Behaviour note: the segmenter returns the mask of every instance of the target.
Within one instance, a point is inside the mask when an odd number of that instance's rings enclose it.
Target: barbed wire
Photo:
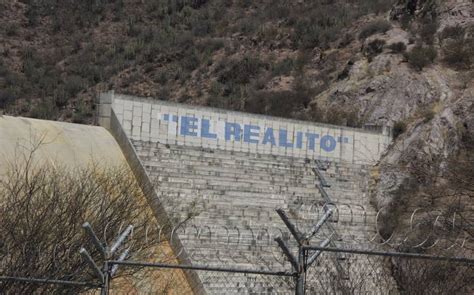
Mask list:
[[[382,228],[380,220],[385,208],[369,211],[363,205],[342,204],[315,205],[299,208],[296,215],[297,224],[303,228],[319,220],[330,207],[334,212],[329,221],[333,223],[338,231],[338,244],[350,248],[379,249],[386,247],[397,249],[402,248],[406,251],[414,250],[419,251],[425,250],[450,251],[456,249],[472,250],[472,237],[469,232],[463,229],[463,222],[460,214],[455,212],[449,215],[439,211],[430,211],[418,208],[406,214],[408,218],[404,229],[392,232],[388,237],[381,234]],[[273,241],[277,237],[289,237],[286,229],[282,226],[247,226],[243,227],[233,226],[198,224],[205,221],[190,222],[171,228],[158,227],[155,229],[160,242],[167,242],[172,243],[179,238],[183,246],[176,250],[175,254],[178,258],[187,257],[204,261],[209,260],[208,253],[210,249],[215,249],[213,253],[214,261],[224,263],[250,263],[250,261],[261,261],[263,266],[270,260],[281,265],[285,265],[283,257]],[[314,235],[313,240],[325,240],[337,234],[331,228],[326,227]],[[291,244],[291,239],[285,238]]]
[[[387,236],[382,234],[381,216],[385,213],[384,208],[377,210],[368,210],[363,205],[343,204],[314,204],[310,206],[301,206],[291,218],[295,219],[300,229],[304,229],[321,218],[330,207],[334,213],[328,221],[337,229],[337,245],[347,248],[382,249],[390,248],[408,251],[435,251],[439,253],[446,251],[461,250],[468,252],[473,250],[474,240],[469,231],[464,229],[466,222],[461,216],[471,212],[454,212],[449,214],[439,211],[431,211],[421,208],[415,209],[405,214],[406,218],[403,229],[398,229]],[[288,231],[283,224],[276,223],[272,226],[235,226],[199,224],[207,220],[192,220],[172,227],[157,226],[145,228],[145,239],[152,239],[158,243],[168,243],[173,246],[174,256],[178,259],[189,259],[201,261],[211,264],[252,264],[264,267],[268,265],[286,267],[288,263],[275,243],[275,238],[281,237],[290,244],[294,243],[289,237]],[[71,249],[60,249],[54,247],[50,249],[35,248],[38,255],[49,255],[54,263],[58,251],[63,256],[72,257],[77,254]],[[336,235],[335,230],[325,226],[313,236],[312,241],[323,241]],[[10,246],[3,243],[0,248],[3,257],[7,260]],[[168,254],[163,253],[157,260],[164,260],[169,258]],[[32,251],[33,247],[24,244],[23,251]],[[126,244],[127,248],[136,248],[132,244]],[[119,232],[124,228],[120,227]],[[141,248],[135,251],[140,252]]]
[[[108,258],[104,265],[113,265],[107,273],[109,280],[113,278],[118,266],[141,267],[163,269],[186,269],[200,271],[200,277],[206,288],[237,290],[239,285],[245,283],[248,290],[263,290],[274,289],[284,293],[288,290],[295,288],[295,281],[289,278],[297,276],[298,269],[288,259],[289,252],[284,253],[276,245],[276,238],[284,238],[287,244],[295,244],[285,231],[280,228],[235,227],[200,225],[189,222],[168,229],[161,227],[156,228],[159,241],[175,245],[178,240],[186,245],[176,249],[172,259],[186,258],[200,263],[191,265],[141,262],[137,261],[122,261],[129,256],[130,245],[125,242],[125,237],[132,241],[133,227],[129,225],[124,231],[122,226],[118,227],[121,233],[113,244],[105,250]],[[469,258],[455,258],[405,253],[371,252],[365,246],[363,251],[351,251],[349,247],[339,248],[326,248],[326,245],[314,246],[319,244],[303,246],[303,251],[316,250],[311,256],[319,251],[331,252],[318,262],[318,268],[309,272],[307,286],[308,290],[315,290],[332,284],[333,280],[342,280],[342,285],[332,286],[340,289],[361,288],[368,290],[377,284],[378,279],[389,279],[387,286],[395,288],[396,284],[390,276],[380,270],[389,264],[389,260],[370,258],[374,255],[379,256],[421,259],[473,263]],[[0,280],[21,283],[87,286],[108,290],[108,281],[72,281],[53,279],[31,278],[16,276],[1,276]],[[83,247],[80,252],[90,261],[98,276],[103,279],[106,273],[97,267]],[[414,230],[418,224],[415,220],[422,210],[417,208],[410,216],[410,230]],[[434,216],[433,226],[442,222],[443,212],[426,212]],[[372,280],[365,279],[359,282],[362,273],[372,276]],[[125,249],[120,256],[112,256],[120,249]],[[424,246],[424,241],[413,246],[420,249]],[[389,244],[390,238],[377,245]],[[92,243],[101,250],[102,243]],[[83,225],[86,230],[91,226],[87,223]],[[263,278],[262,275],[274,276],[274,278]],[[342,261],[347,261],[350,256],[350,262],[343,265]],[[244,277],[235,275],[236,273],[243,273]],[[132,251],[140,253],[140,248]],[[335,205],[331,203],[332,209],[336,209]],[[326,277],[329,272],[333,278]],[[423,249],[431,249],[432,245]],[[55,246],[53,256],[57,250]],[[92,239],[97,237],[94,233]],[[432,242],[435,246],[438,242]]]

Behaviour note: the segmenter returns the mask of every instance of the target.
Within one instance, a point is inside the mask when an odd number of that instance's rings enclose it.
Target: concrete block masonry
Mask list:
[[[368,170],[380,157],[391,140],[389,132],[371,131],[200,107],[165,102],[110,93],[100,95],[104,98],[104,106],[99,106],[100,119],[113,133],[126,155],[141,167],[141,178],[159,180],[159,187],[151,197],[172,220],[185,218],[191,206],[200,214],[187,223],[207,230],[200,234],[210,240],[203,239],[191,231],[179,233],[179,240],[189,257],[189,262],[219,266],[223,264],[262,269],[282,269],[274,255],[281,252],[269,235],[286,233],[287,229],[275,212],[275,208],[282,208],[299,216],[299,226],[302,231],[310,230],[320,213],[309,210],[324,203],[323,197],[315,186],[316,178],[312,171],[315,165],[310,159],[328,160],[328,168],[322,172],[331,187],[327,189],[333,201],[347,207],[351,212],[359,210],[359,217],[339,215],[333,223],[339,235],[364,238],[373,231],[370,219],[375,217],[367,196]],[[274,286],[271,281],[261,281],[257,287],[252,279],[241,275],[233,277],[232,283],[228,281],[225,273],[198,273],[191,285],[202,286],[206,294],[292,294],[290,287],[283,285]],[[241,244],[226,245],[225,240],[230,234],[232,242],[241,237]],[[327,238],[331,229],[323,228]]]
[[[333,161],[343,161],[364,164],[375,163],[391,141],[391,137],[388,132],[379,132],[286,119],[231,111],[172,103],[110,93],[103,93],[101,97],[101,104],[99,108],[99,122],[107,128],[110,123],[106,113],[113,110],[125,132],[127,136],[134,140],[139,140],[205,148],[263,154],[278,155],[314,159],[327,159]]]

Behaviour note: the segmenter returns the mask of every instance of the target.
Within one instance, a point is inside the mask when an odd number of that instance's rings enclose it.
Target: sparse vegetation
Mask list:
[[[0,108],[3,109],[4,109],[15,100],[15,97],[11,91],[12,90],[0,90]]]
[[[384,20],[377,20],[370,23],[363,28],[362,29],[359,35],[359,39],[363,40],[364,39],[368,38],[368,37],[378,33],[384,33],[391,29],[392,25],[388,21]]]
[[[433,62],[437,56],[437,50],[432,46],[418,46],[420,45],[416,46],[410,51],[405,54],[405,58],[406,57],[408,62],[415,68],[420,71],[425,67],[433,63]]]
[[[295,66],[295,63],[293,59],[289,58],[285,58],[285,59],[273,64],[271,69],[272,71],[272,75],[275,76],[287,75],[291,73]]]
[[[64,88],[66,93],[69,97],[73,97],[77,95],[84,87],[85,82],[84,82],[82,78],[78,76],[72,76],[67,78],[65,81]]]
[[[474,61],[474,53],[473,49],[474,43],[473,41],[461,40],[449,40],[443,47],[443,61],[449,65],[456,68],[461,69],[470,69]]]
[[[395,42],[397,43],[393,43],[389,45],[388,44],[388,48],[394,53],[402,53],[406,51],[406,46],[404,42]]]
[[[407,31],[409,30],[411,22],[413,18],[414,17],[410,14],[403,14],[400,19],[400,24],[402,28],[403,29]]]
[[[444,40],[449,38],[452,39],[463,39],[466,31],[465,28],[462,27],[458,25],[454,26],[448,26],[444,28],[442,32],[440,32],[439,37],[441,41],[445,41]]]
[[[244,110],[248,112],[265,114],[270,115],[291,118],[297,117],[300,112],[308,107],[312,98],[317,92],[315,89],[308,87],[307,82],[300,78],[293,82],[293,87],[289,90],[276,91],[260,90],[251,90],[248,97],[245,101]]]
[[[74,112],[72,116],[72,122],[77,123],[82,123],[82,124],[86,123],[85,118],[88,118],[92,116],[92,109],[85,103],[81,101],[79,101],[75,107]]]
[[[452,27],[447,27],[440,33],[439,37],[442,44],[442,49],[443,61],[450,66],[459,69],[463,70],[470,69],[474,61],[474,38],[472,35],[466,34],[466,30],[464,28],[457,26]]]
[[[6,24],[5,31],[6,35],[10,37],[17,35],[18,31],[18,25],[15,23],[11,23],[7,25]]]
[[[429,105],[424,107],[419,110],[419,115],[423,120],[426,123],[430,121],[434,118],[436,114],[434,110],[432,105]]]
[[[29,113],[29,116],[33,118],[43,119],[50,120],[54,119],[57,116],[58,110],[56,106],[53,102],[48,99],[44,99],[40,101],[35,105],[33,105]]]
[[[369,62],[376,56],[382,52],[386,43],[386,40],[376,39],[368,43],[367,47],[365,49],[365,53],[368,58]]]
[[[98,89],[113,88],[117,91],[139,95],[145,89],[159,99],[199,102],[241,110],[254,99],[250,95],[259,92],[280,92],[278,83],[269,83],[274,77],[287,76],[289,82],[305,76],[317,67],[319,72],[311,76],[311,86],[319,93],[334,81],[348,78],[350,66],[330,49],[348,50],[348,45],[358,45],[357,37],[363,40],[373,35],[388,32],[392,24],[380,16],[392,6],[393,1],[387,0],[347,2],[342,0],[326,1],[307,1],[293,5],[280,0],[255,4],[250,1],[183,1],[172,0],[144,1],[133,5],[127,1],[65,2],[26,0],[25,2],[28,25],[24,27],[6,26],[0,33],[23,37],[10,39],[23,39],[23,54],[18,60],[10,47],[4,48],[3,55],[10,61],[7,67],[6,86],[2,93],[2,107],[15,106],[17,99],[30,102],[19,108],[11,107],[8,111],[52,119],[65,118],[71,121],[88,123],[92,122],[92,97]],[[454,51],[459,48],[447,41],[442,46],[442,60],[450,64],[465,64],[466,51]],[[385,46],[380,39],[367,42],[364,53],[370,60],[382,51]],[[427,65],[415,51],[407,59],[418,69]],[[46,49],[33,39],[37,30],[50,46]],[[400,43],[387,46],[393,53],[403,53],[405,47]],[[364,26],[365,16],[370,13],[379,15]],[[300,111],[292,113],[295,117],[314,120]],[[219,83],[219,92],[211,90],[210,80]],[[252,108],[265,112],[273,108],[269,106]],[[433,32],[427,20],[423,32]],[[285,58],[271,55],[285,52]],[[360,34],[355,30],[362,25]],[[447,28],[445,34],[452,35]],[[44,103],[52,103],[49,108]]]
[[[219,105],[239,110],[250,93],[262,90],[269,78],[276,76],[295,76],[304,75],[304,66],[313,58],[310,50],[304,59],[289,58],[280,60],[275,64],[269,63],[266,57],[241,56],[239,46],[249,41],[254,46],[295,49],[329,48],[339,35],[359,17],[370,12],[378,14],[387,10],[391,5],[391,0],[367,1],[349,5],[346,1],[316,1],[288,6],[285,1],[277,1],[255,5],[250,1],[146,1],[142,4],[132,5],[126,1],[66,2],[37,1],[27,0],[25,4],[28,27],[20,29],[16,26],[5,27],[4,34],[11,36],[36,31],[46,32],[45,37],[61,40],[61,44],[50,42],[51,48],[43,49],[32,42],[32,34],[26,39],[22,60],[23,70],[7,77],[13,82],[7,85],[8,92],[2,91],[3,106],[14,105],[17,98],[32,100],[27,113],[41,118],[56,119],[60,116],[78,122],[90,123],[92,114],[91,93],[83,90],[106,83],[113,83],[108,86],[127,93],[133,86],[144,78],[155,82],[159,88],[154,91],[159,99],[180,99],[186,97],[186,101],[195,99],[188,93],[177,93],[177,89],[196,79],[216,79],[221,85],[220,94],[207,101],[223,100]],[[194,94],[207,96],[207,84],[200,81]],[[325,86],[329,81],[328,73],[335,70],[333,64],[322,76]],[[352,41],[353,35],[347,34],[341,45]],[[77,102],[79,95],[89,98],[86,102]],[[3,54],[8,58],[9,49],[5,47]],[[116,77],[120,73],[119,79],[109,82],[111,77]],[[215,58],[218,50],[223,56]]]
[[[393,131],[393,138],[395,139],[399,137],[399,136],[405,132],[407,127],[405,122],[403,121],[396,121],[393,127],[392,133]]]
[[[338,48],[343,48],[347,46],[356,39],[354,37],[352,34],[345,33],[343,37],[339,43]]]
[[[224,84],[248,84],[253,77],[254,79],[261,69],[267,66],[266,64],[256,57],[248,55],[240,59],[236,59],[229,61],[222,61],[220,67],[223,69],[219,76],[218,81]]]
[[[339,33],[354,20],[369,10],[377,13],[389,8],[391,1],[383,1],[362,1],[356,5],[342,1],[314,1],[314,9],[309,10],[302,7],[299,9],[295,9],[294,13],[290,13],[290,24],[294,24],[294,35],[293,40],[296,45],[303,49],[307,49],[317,47],[327,48],[331,42],[335,41]],[[375,21],[364,33],[367,37],[379,31],[384,33],[391,27],[389,22],[383,21]],[[273,6],[268,9],[276,9]],[[373,32],[368,32],[372,30],[376,30]]]
[[[254,96],[246,103],[245,108],[246,111],[256,113],[262,113],[275,116],[284,117],[292,117],[291,111],[295,110],[299,108],[304,108],[309,102],[311,98],[309,93],[306,91],[296,91],[286,91],[274,92],[260,91],[254,94]]]
[[[436,18],[432,19],[429,19],[422,22],[420,30],[420,34],[421,38],[425,43],[429,45],[433,45],[435,37],[435,35],[439,26],[439,24]]]
[[[358,110],[356,109],[350,110],[342,109],[339,107],[332,107],[326,112],[325,116],[324,123],[346,126],[351,127],[355,127],[359,128],[362,127],[362,123],[358,115]]]

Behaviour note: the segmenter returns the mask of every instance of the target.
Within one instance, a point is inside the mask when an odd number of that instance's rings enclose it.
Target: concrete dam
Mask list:
[[[100,127],[5,116],[0,117],[0,144],[3,153],[2,166],[12,159],[19,145],[25,146],[35,137],[44,139],[47,144],[38,151],[46,162],[77,166],[95,160],[107,166],[127,162],[143,189],[164,233],[174,237],[170,244],[180,263],[277,271],[290,271],[291,266],[274,240],[280,236],[293,250],[297,245],[275,209],[283,209],[301,232],[308,232],[330,206],[336,208],[335,212],[310,242],[316,244],[329,240],[332,247],[342,247],[347,240],[367,241],[370,235],[375,232],[375,212],[369,203],[368,188],[371,167],[376,163],[391,141],[391,133],[384,129],[366,130],[299,121],[167,102],[110,93],[101,94],[98,110]],[[245,274],[201,271],[185,271],[186,279],[194,294],[290,294],[294,292],[293,278],[265,277]],[[307,279],[307,290],[310,294],[321,293],[321,279],[333,271],[339,277],[360,277],[363,264],[335,255],[322,256],[312,275],[317,279]],[[365,280],[359,289],[362,293],[373,289],[374,284],[382,284],[375,278]]]
[[[161,223],[175,225],[186,220],[185,229],[176,231],[180,241],[173,244],[182,262],[220,266],[224,265],[271,270],[287,270],[291,268],[273,239],[279,235],[291,245],[296,245],[274,209],[280,208],[287,212],[302,232],[309,230],[321,217],[325,206],[334,205],[340,209],[312,240],[318,244],[329,237],[333,246],[337,246],[348,238],[366,240],[374,230],[375,213],[369,202],[368,192],[369,170],[375,164],[391,141],[390,132],[382,129],[366,130],[314,123],[201,107],[178,104],[111,93],[101,94],[99,112],[99,124],[111,131],[121,147],[130,165],[134,167],[138,177],[146,179],[154,189],[151,199]],[[191,272],[188,277],[196,293],[221,294],[224,289],[226,294],[287,294],[292,292],[291,280],[276,279],[263,282],[247,275],[233,275],[231,280],[226,273]],[[357,276],[357,267],[346,265],[343,258],[333,262],[335,271]],[[325,189],[321,191],[321,177],[325,183]],[[373,283],[367,282],[367,290]],[[309,289],[318,287],[309,285]]]

